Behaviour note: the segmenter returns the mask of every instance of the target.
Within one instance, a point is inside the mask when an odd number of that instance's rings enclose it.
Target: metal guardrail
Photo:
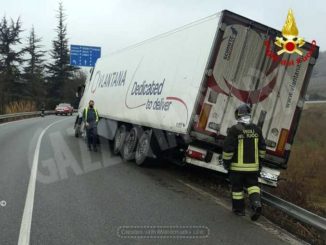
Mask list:
[[[309,211],[289,202],[284,200],[269,193],[264,191],[262,191],[262,201],[268,205],[278,209],[290,216],[301,222],[311,226],[325,233],[326,233],[326,218],[317,215]]]
[[[36,111],[34,112],[26,112],[18,113],[8,114],[4,114],[0,115],[0,121],[6,119],[19,118],[29,116],[39,116],[41,115],[41,111]],[[45,115],[55,114],[54,113],[54,111],[45,111]]]
[[[322,101],[305,101],[306,104],[321,104],[326,103],[326,101],[324,100],[320,100]]]

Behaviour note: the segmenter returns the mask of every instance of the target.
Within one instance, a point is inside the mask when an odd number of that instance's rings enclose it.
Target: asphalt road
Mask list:
[[[234,216],[228,208],[229,204],[202,189],[180,179],[177,173],[170,173],[164,166],[144,168],[137,167],[133,162],[123,162],[119,157],[113,156],[106,142],[102,142],[100,152],[96,153],[88,151],[83,139],[75,139],[72,128],[74,117],[48,116],[44,118],[33,118],[0,125],[0,244],[17,244],[20,238],[29,233],[30,244],[86,244],[232,244],[285,244],[298,242],[264,221],[256,223],[250,221],[248,217],[244,218]],[[35,189],[32,184],[31,169],[37,159]],[[40,144],[39,159],[35,158],[35,151],[41,134],[44,134]],[[44,131],[45,127],[55,123]]]

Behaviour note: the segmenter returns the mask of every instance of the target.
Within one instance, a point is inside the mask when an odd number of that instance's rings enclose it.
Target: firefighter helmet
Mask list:
[[[251,115],[251,107],[247,104],[243,104],[239,106],[235,111],[235,118],[238,120],[243,117],[248,116],[250,117]]]

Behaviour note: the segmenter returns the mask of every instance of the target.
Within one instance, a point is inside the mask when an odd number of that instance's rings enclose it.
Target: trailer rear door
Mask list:
[[[267,143],[268,149],[267,161],[284,167],[286,165],[304,101],[305,92],[309,81],[312,69],[318,54],[318,47],[307,42],[301,49],[303,55],[283,53],[276,62],[267,54],[276,53],[279,49],[274,43],[276,35],[282,37],[280,32],[224,10],[221,21],[219,33],[216,43],[216,50],[212,57],[211,64],[201,99],[198,105],[192,135],[200,135],[201,140],[211,141],[213,137],[223,139],[227,133],[227,129],[235,124],[234,112],[236,107],[244,102],[252,105],[253,121],[261,127]],[[301,62],[297,62],[301,57]]]

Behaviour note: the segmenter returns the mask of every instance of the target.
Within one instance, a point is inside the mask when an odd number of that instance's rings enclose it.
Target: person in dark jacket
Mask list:
[[[232,203],[233,211],[236,215],[245,216],[244,187],[246,187],[253,212],[251,216],[251,220],[257,220],[260,216],[262,207],[260,197],[260,189],[258,185],[258,176],[260,172],[261,164],[261,159],[265,157],[266,151],[266,146],[261,129],[251,122],[251,108],[248,104],[243,104],[236,109],[235,116],[238,122],[228,130],[227,136],[224,142],[223,153],[223,165],[229,172],[229,176],[232,187]]]
[[[99,120],[98,112],[96,108],[94,108],[94,101],[92,100],[89,101],[89,106],[84,109],[83,116],[83,120],[85,124],[86,128],[86,132],[88,147],[90,151],[92,150],[91,146],[93,146],[93,149],[96,153],[97,149],[97,124]]]

